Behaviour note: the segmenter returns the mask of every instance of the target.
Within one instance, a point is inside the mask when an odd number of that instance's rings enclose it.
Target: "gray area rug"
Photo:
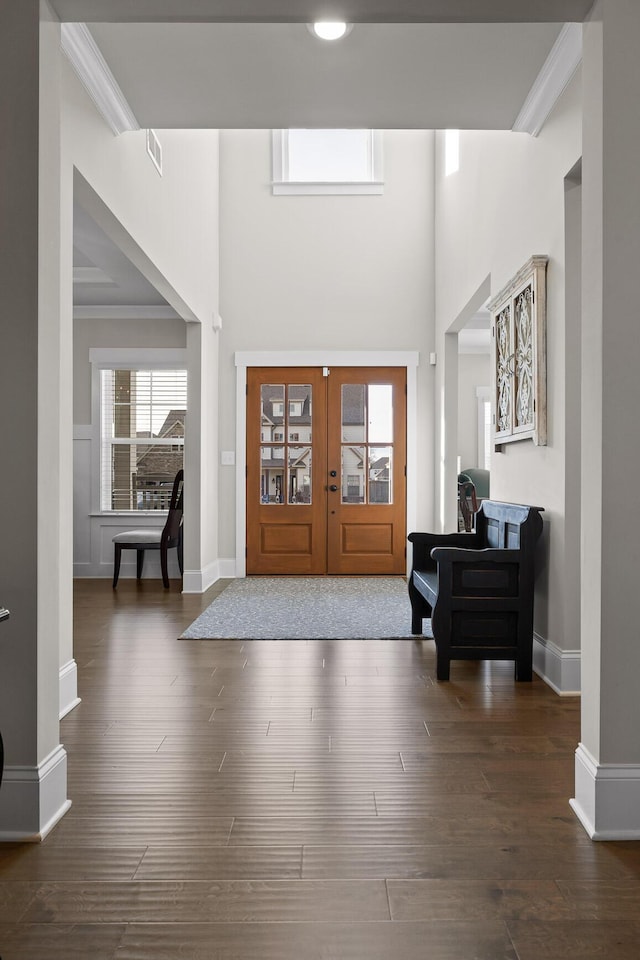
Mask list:
[[[411,613],[406,581],[399,577],[251,577],[234,580],[184,632],[181,639],[269,639],[410,639]],[[425,630],[430,626],[429,621],[424,621]]]

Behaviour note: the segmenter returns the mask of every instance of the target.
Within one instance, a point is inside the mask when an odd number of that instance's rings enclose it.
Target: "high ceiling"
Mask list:
[[[303,24],[93,24],[90,30],[142,128],[258,128],[317,127],[510,129],[561,30],[560,24],[356,24],[347,37],[333,44],[316,39]]]

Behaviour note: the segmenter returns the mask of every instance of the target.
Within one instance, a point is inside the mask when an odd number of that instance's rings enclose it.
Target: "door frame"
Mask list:
[[[397,366],[406,368],[407,386],[407,466],[406,489],[406,531],[415,529],[417,510],[417,370],[420,354],[416,351],[301,351],[239,351],[234,354],[236,373],[236,543],[235,576],[243,579],[246,575],[246,559],[245,555],[246,537],[246,430],[247,416],[246,403],[247,367],[390,367]]]

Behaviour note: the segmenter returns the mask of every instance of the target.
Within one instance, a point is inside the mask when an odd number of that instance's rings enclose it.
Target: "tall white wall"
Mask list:
[[[418,371],[420,524],[431,524],[433,460],[433,373],[427,359],[433,345],[433,134],[421,131],[397,131],[384,133],[384,194],[380,196],[271,196],[271,131],[222,131],[220,137],[221,311],[224,325],[220,337],[220,445],[223,450],[235,448],[235,351],[284,350],[418,350],[421,356]],[[235,469],[225,466],[221,468],[221,556],[235,557]]]
[[[491,497],[544,506],[545,530],[537,592],[535,630],[539,637],[566,651],[579,647],[578,625],[566,621],[563,597],[565,554],[564,525],[565,495],[565,251],[564,236],[565,178],[581,155],[581,84],[576,75],[537,138],[505,132],[460,133],[460,169],[446,178],[444,171],[444,135],[438,135],[436,154],[436,315],[438,351],[444,354],[445,333],[489,275],[491,295],[497,294],[532,254],[546,254],[549,258],[547,281],[548,302],[547,351],[548,446],[538,448],[529,440],[505,445],[504,453],[492,455]]]
[[[205,586],[201,571],[214,569],[218,554],[217,511],[210,506],[217,503],[217,339],[211,324],[218,311],[218,131],[159,130],[163,152],[163,176],[159,175],[147,154],[145,131],[129,132],[115,137],[100,115],[65,58],[61,55],[62,90],[63,200],[67,208],[74,196],[182,317],[200,329],[187,338],[182,324],[183,348],[189,343],[188,355],[190,420],[185,447],[185,564],[191,588]],[[136,327],[92,325],[77,328],[76,357],[93,345],[126,346],[139,339]],[[81,368],[76,364],[77,393],[74,423],[87,425],[87,371],[83,360]],[[163,321],[146,321],[143,347],[165,346],[168,331]],[[85,549],[86,575],[95,575],[95,556],[89,564]],[[103,556],[99,562],[106,576],[108,564]],[[76,526],[80,522],[76,503]]]
[[[164,278],[183,303],[171,303],[187,320],[208,320],[217,308],[217,131],[163,130],[158,132],[163,150],[163,175],[159,176],[146,151],[146,131],[127,132],[116,137],[101,117],[64,56],[62,63],[63,116],[62,120],[63,140],[66,162],[76,168],[148,259],[160,278]]]

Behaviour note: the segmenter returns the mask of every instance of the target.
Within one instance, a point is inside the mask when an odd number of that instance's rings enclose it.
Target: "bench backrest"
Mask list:
[[[542,529],[541,507],[537,507],[489,500],[484,500],[476,516],[476,531],[483,546],[498,549],[531,549],[538,538]]]

